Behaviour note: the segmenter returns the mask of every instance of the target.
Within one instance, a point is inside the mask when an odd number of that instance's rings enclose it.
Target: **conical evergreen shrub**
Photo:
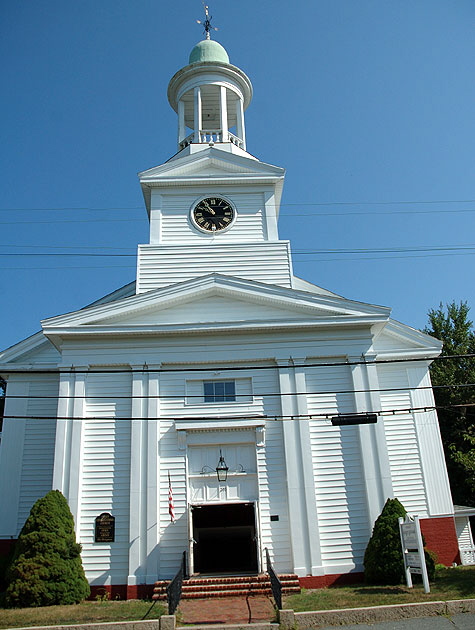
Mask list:
[[[399,584],[405,580],[404,565],[398,521],[399,517],[405,517],[406,511],[398,499],[388,499],[374,526],[372,535],[367,546],[364,558],[364,570],[366,582],[370,584],[388,585]]]
[[[406,511],[398,499],[388,499],[380,515],[375,523],[372,534],[365,552],[364,561],[364,567],[365,579],[368,584],[389,585],[405,582],[405,574],[398,519],[406,517]],[[433,580],[435,576],[435,563],[431,553],[424,548],[425,561],[429,580]],[[421,581],[420,576],[416,574],[412,576],[413,582]],[[425,548],[425,541],[422,535],[422,540]]]
[[[53,490],[35,503],[20,533],[16,546],[12,563],[7,573],[8,586],[5,595],[5,604],[10,607],[28,607],[78,603],[89,595],[90,589],[84,573],[80,557],[81,547],[76,541],[74,530],[74,521],[66,500],[59,491]]]

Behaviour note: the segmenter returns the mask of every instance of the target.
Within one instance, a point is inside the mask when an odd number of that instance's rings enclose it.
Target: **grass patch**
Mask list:
[[[141,620],[150,608],[152,601],[130,600],[126,601],[105,601],[97,602],[87,601],[76,605],[13,609],[0,608],[0,628],[7,628],[52,625],[94,623],[121,621],[134,621]],[[157,602],[146,619],[157,619],[165,612],[165,608]]]
[[[434,581],[430,583],[431,593],[425,594],[422,584],[415,584],[413,588],[408,588],[404,585],[398,586],[372,586],[356,585],[352,587],[340,587],[336,586],[323,589],[311,590],[302,590],[301,594],[284,597],[284,608],[292,609],[297,612],[325,610],[421,602],[471,598],[475,598],[475,567],[470,566],[437,569]]]

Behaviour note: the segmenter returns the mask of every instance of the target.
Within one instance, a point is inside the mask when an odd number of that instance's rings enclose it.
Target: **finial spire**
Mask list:
[[[219,29],[217,28],[212,26],[211,23],[212,16],[209,15],[209,7],[203,1],[203,5],[205,13],[205,20],[197,20],[197,24],[202,24],[204,27],[204,32],[206,35],[206,39],[209,40],[210,38],[210,31],[213,30],[217,31]]]

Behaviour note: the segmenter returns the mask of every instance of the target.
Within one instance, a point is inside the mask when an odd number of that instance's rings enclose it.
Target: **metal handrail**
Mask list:
[[[265,548],[266,556],[267,572],[269,576],[271,584],[271,588],[274,599],[278,610],[282,610],[282,584],[279,579],[272,565],[270,558],[269,552],[267,548]]]
[[[184,551],[180,567],[178,571],[167,587],[167,594],[168,614],[173,615],[177,608],[181,598],[183,581],[186,576],[186,551]]]

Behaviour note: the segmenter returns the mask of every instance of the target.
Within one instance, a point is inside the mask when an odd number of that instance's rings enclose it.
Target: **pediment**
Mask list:
[[[376,337],[373,344],[373,350],[379,356],[385,356],[398,355],[409,352],[414,353],[420,352],[425,355],[429,351],[435,356],[441,352],[443,343],[441,341],[409,326],[403,324],[394,320],[389,320],[388,324],[381,331]]]
[[[339,297],[310,293],[218,274],[210,274],[205,276],[117,301],[49,319],[43,322],[43,328],[46,335],[77,333],[122,333],[131,334],[147,331],[157,333],[197,331],[204,330],[209,331],[244,329],[264,329],[321,325],[331,326],[336,324],[359,325],[370,325],[388,320],[389,309],[346,300]]]
[[[260,161],[250,157],[246,157],[225,152],[217,149],[208,148],[196,153],[176,158],[139,174],[141,184],[149,186],[157,185],[172,178],[193,178],[193,176],[208,176],[217,175],[230,178],[252,176],[275,179],[283,177],[285,173],[284,169]]]
[[[5,350],[0,353],[0,364],[15,364],[19,365],[32,363],[46,365],[57,365],[61,358],[59,352],[46,336],[40,331]]]
[[[117,324],[134,326],[151,325],[166,325],[245,322],[271,322],[295,320],[311,314],[312,317],[326,317],[330,315],[338,316],[338,313],[315,308],[309,309],[296,308],[292,309],[256,300],[240,299],[235,296],[225,295],[213,291],[203,297],[195,296],[171,305],[164,304],[122,315],[117,315],[99,320],[95,324]]]

